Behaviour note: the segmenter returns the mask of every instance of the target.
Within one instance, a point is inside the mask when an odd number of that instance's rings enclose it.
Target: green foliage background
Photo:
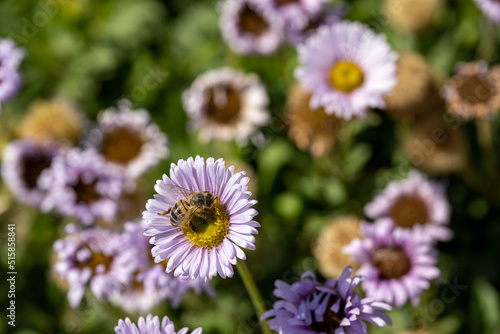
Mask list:
[[[175,0],[52,0],[48,1],[4,0],[0,2],[0,37],[12,37],[26,49],[27,56],[22,65],[24,84],[20,95],[4,107],[0,129],[4,140],[13,137],[12,128],[34,100],[59,96],[74,99],[91,119],[121,98],[130,98],[135,106],[149,109],[155,121],[170,138],[170,157],[141,180],[141,184],[151,196],[155,180],[168,171],[171,162],[199,154],[234,161],[245,161],[255,172],[252,181],[259,202],[257,219],[262,225],[257,238],[256,251],[248,252],[247,262],[267,303],[271,306],[274,279],[294,281],[306,270],[317,270],[310,251],[312,241],[331,216],[346,213],[362,214],[362,207],[390,180],[403,178],[411,166],[402,156],[395,124],[379,110],[366,119],[349,125],[347,135],[333,153],[324,158],[314,159],[302,152],[287,138],[283,110],[287,90],[293,82],[296,54],[294,48],[283,48],[277,55],[268,57],[241,57],[232,53],[220,36],[216,1]],[[373,333],[390,333],[417,325],[433,328],[438,333],[498,333],[500,326],[499,272],[500,236],[499,206],[472,188],[456,174],[441,178],[448,183],[448,196],[453,208],[451,226],[456,236],[451,242],[439,244],[442,284],[436,283],[426,294],[418,308],[414,309],[408,305],[390,313],[395,322],[393,328],[369,329]],[[5,308],[0,309],[0,331],[23,334],[46,333],[111,333],[118,320],[127,316],[122,311],[88,296],[80,308],[72,311],[67,304],[65,293],[56,286],[51,277],[50,268],[52,244],[61,235],[65,222],[53,216],[39,213],[10,201],[7,208],[1,212],[1,244],[6,244],[7,223],[15,222],[17,226],[17,274],[16,289],[17,325],[14,329],[6,325]],[[182,107],[181,94],[200,73],[223,66],[231,66],[258,73],[267,86],[271,99],[272,124],[262,130],[266,139],[262,147],[218,143],[200,144],[195,135],[186,132],[187,117]],[[444,78],[450,75],[456,62],[487,58],[491,64],[498,63],[498,29],[489,27],[471,0],[445,1],[445,7],[431,27],[416,35],[399,32],[386,23],[379,0],[357,0],[349,2],[351,8],[347,19],[361,21],[387,36],[395,51],[414,50],[422,53]],[[166,304],[154,309],[153,314],[168,315],[180,327],[204,327],[204,333],[260,333],[253,309],[239,277],[236,273],[233,279],[214,279],[217,299],[192,295],[184,300],[179,310],[173,310]],[[466,286],[453,301],[443,302],[447,281]],[[471,166],[477,164],[476,129],[470,125],[463,125],[472,146]],[[498,195],[498,178],[492,178],[488,198]],[[7,271],[6,253],[2,245],[0,258],[2,276]],[[1,305],[6,305],[7,298],[2,287]],[[495,148],[498,154],[499,136],[495,133]],[[134,322],[138,315],[130,315]],[[150,73],[159,79],[155,82]]]

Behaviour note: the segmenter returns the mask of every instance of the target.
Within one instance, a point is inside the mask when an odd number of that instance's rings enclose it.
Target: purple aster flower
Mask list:
[[[6,69],[10,69],[17,70],[20,64],[24,57],[24,53],[23,49],[17,47],[15,43],[12,39],[0,39],[0,71]]]
[[[115,333],[118,334],[182,334],[187,334],[189,330],[188,328],[183,328],[176,333],[175,330],[174,324],[166,315],[162,320],[161,324],[158,316],[153,317],[150,313],[146,318],[140,317],[138,320],[138,326],[134,323],[127,317],[124,321],[120,319],[117,326],[115,328]],[[201,334],[203,329],[197,328],[190,334]]]
[[[41,205],[42,210],[47,211],[54,209],[65,216],[76,216],[84,225],[92,225],[99,217],[109,222],[115,218],[119,208],[119,200],[122,194],[124,180],[121,172],[106,164],[103,158],[93,150],[85,150],[71,149],[67,154],[55,157],[51,169],[43,174],[39,184],[48,193]]]
[[[390,218],[396,226],[403,228],[413,228],[418,224],[422,225],[423,230],[431,239],[436,240],[445,241],[451,239],[452,233],[446,225],[449,223],[450,215],[450,207],[446,197],[445,188],[442,184],[432,182],[424,175],[416,171],[412,171],[407,179],[400,181],[394,181],[390,183],[369,203],[364,208],[365,214],[372,219],[376,219],[384,217]]]
[[[16,140],[9,143],[4,149],[2,163],[2,178],[17,199],[22,202],[32,206],[38,206],[45,196],[45,192],[40,186],[41,175],[49,169],[55,156],[63,152],[57,146],[51,145],[39,145],[32,141],[28,140]]]
[[[134,267],[134,274],[132,279],[126,287],[110,296],[110,302],[130,313],[145,313],[151,310],[155,306],[168,299],[174,308],[178,307],[182,298],[190,291],[194,291],[197,295],[206,292],[210,297],[215,297],[215,292],[211,287],[209,282],[204,282],[199,279],[189,279],[183,280],[170,273],[166,273],[164,263],[159,264],[155,264],[151,255],[151,246],[149,243],[149,238],[145,237],[143,233],[147,223],[143,221],[140,223],[129,223],[125,224],[125,232],[124,236],[126,241],[130,246],[122,255],[124,260],[128,263],[132,263]]]
[[[16,96],[18,92],[21,85],[21,78],[18,72],[14,70],[6,69],[4,70],[0,70],[0,113],[2,108],[2,104],[6,101]]]
[[[439,270],[436,266],[437,260],[437,252],[432,246],[428,237],[419,226],[411,230],[395,227],[391,219],[383,218],[374,223],[364,223],[361,228],[361,233],[364,237],[363,241],[357,238],[344,248],[344,252],[350,254],[354,260],[363,263],[356,274],[364,276],[362,287],[368,297],[402,307],[409,299],[417,307],[421,295],[430,285],[430,281],[438,278],[440,274]]]
[[[340,22],[329,26],[323,26],[303,44],[298,47],[300,66],[296,69],[295,76],[312,95],[310,103],[313,110],[323,106],[326,112],[347,119],[365,116],[368,108],[380,108],[385,106],[383,96],[391,91],[396,82],[396,64],[397,54],[392,51],[383,34],[377,34],[365,25],[357,22]]]
[[[500,21],[500,2],[499,2],[495,0],[474,0],[474,1],[483,14],[484,15],[490,20],[495,23],[499,23]]]
[[[270,118],[267,108],[268,104],[268,96],[265,88],[256,74],[246,74],[240,71],[229,68],[221,68],[207,72],[196,79],[188,90],[184,92],[183,97],[184,107],[192,120],[188,126],[192,129],[200,129],[199,139],[205,142],[212,139],[229,140],[236,139],[240,145],[244,145],[257,128],[268,123]]]
[[[347,12],[348,6],[343,3],[337,5],[334,7],[318,13],[308,18],[307,24],[303,27],[299,27],[288,25],[286,27],[286,35],[289,42],[293,45],[297,45],[304,42],[308,38],[314,34],[319,27],[324,26],[329,26],[342,21],[345,16]]]
[[[24,56],[24,52],[21,48],[17,48],[13,40],[9,39],[0,39],[0,113],[2,103],[14,97],[17,93],[21,85],[21,77],[19,73],[18,68]]]
[[[225,0],[221,5],[220,29],[224,38],[234,52],[241,54],[270,54],[277,50],[283,41],[284,35],[284,21],[276,12],[268,8],[259,0]]]
[[[262,315],[262,319],[269,319],[268,323],[271,329],[289,334],[339,333],[358,334],[367,333],[366,321],[373,323],[381,327],[391,323],[390,318],[382,311],[391,309],[390,305],[367,298],[362,299],[354,290],[363,279],[359,276],[350,277],[352,271],[352,267],[346,267],[338,280],[327,280],[324,284],[320,284],[313,273],[307,272],[303,274],[300,281],[290,285],[282,281],[276,281],[274,295],[281,299],[274,303],[273,309],[266,312]]]
[[[263,3],[277,13],[278,15],[284,19],[286,25],[296,29],[301,29],[306,27],[310,19],[318,15],[324,8],[328,0],[264,0]]]
[[[135,179],[148,169],[157,165],[159,161],[167,157],[169,153],[167,136],[161,132],[158,126],[152,122],[150,115],[147,110],[141,109],[133,110],[129,100],[123,100],[118,103],[118,109],[110,108],[99,114],[98,119],[98,128],[91,132],[88,137],[87,144],[95,147],[104,157],[110,163],[123,169],[128,178]]]
[[[53,244],[57,259],[54,268],[55,273],[68,284],[68,300],[71,307],[77,307],[80,303],[87,286],[98,299],[107,299],[113,293],[121,288],[130,281],[134,265],[121,256],[123,252],[128,246],[120,234],[98,228],[93,228],[81,230],[71,224],[66,227],[66,236]]]
[[[244,172],[234,173],[234,165],[226,169],[223,158],[216,161],[212,158],[204,159],[198,156],[194,160],[191,156],[185,161],[181,159],[177,165],[171,164],[170,177],[164,175],[162,180],[157,181],[155,189],[158,194],[147,202],[143,217],[149,225],[144,234],[151,237],[150,242],[156,246],[151,250],[156,262],[168,260],[166,272],[174,271],[176,277],[200,278],[205,281],[211,279],[218,274],[224,278],[233,276],[233,267],[238,259],[245,260],[246,256],[241,248],[254,249],[255,235],[260,224],[252,219],[258,214],[252,207],[257,201],[249,199],[251,195],[247,186],[249,179]],[[168,213],[171,208],[173,215]]]

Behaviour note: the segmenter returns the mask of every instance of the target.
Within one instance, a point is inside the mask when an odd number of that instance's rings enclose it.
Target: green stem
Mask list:
[[[237,264],[236,267],[240,276],[251,299],[258,317],[260,321],[260,326],[263,334],[272,334],[265,320],[260,320],[261,315],[266,311],[266,308],[263,299],[249,270],[245,262],[240,260]]]
[[[478,58],[485,61],[489,63],[491,60],[496,50],[495,45],[495,40],[494,36],[496,36],[495,31],[496,27],[493,23],[488,20],[484,20],[484,23],[482,31],[482,38],[481,38],[477,53]]]
[[[496,151],[494,146],[493,127],[494,126],[492,122],[486,119],[476,119],[477,137],[478,141],[483,151],[483,156],[485,167],[489,173],[493,176],[497,175],[498,168],[498,164],[496,155]]]

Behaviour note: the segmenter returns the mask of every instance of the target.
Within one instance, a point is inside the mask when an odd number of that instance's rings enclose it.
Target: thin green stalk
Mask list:
[[[271,332],[266,322],[267,321],[260,320],[261,315],[266,311],[266,308],[263,299],[249,270],[245,262],[246,261],[238,261],[236,267],[240,276],[251,299],[258,317],[260,321],[260,326],[263,334],[271,334]]]
[[[483,157],[485,165],[486,170],[493,176],[497,177],[498,165],[496,151],[494,146],[493,127],[494,125],[492,121],[485,119],[477,119],[476,121],[477,135],[478,141],[483,151]]]

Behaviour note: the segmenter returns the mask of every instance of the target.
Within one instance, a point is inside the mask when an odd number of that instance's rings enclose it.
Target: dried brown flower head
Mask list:
[[[463,168],[467,161],[467,155],[468,149],[467,142],[461,128],[457,127],[455,123],[447,122],[444,116],[441,114],[425,117],[416,121],[408,136],[405,138],[404,147],[408,158],[413,165],[429,173],[436,174],[441,174],[459,171]]]
[[[500,106],[500,66],[489,67],[484,61],[469,63],[462,63],[457,66],[456,75],[451,78],[445,86],[443,90],[443,95],[447,103],[448,111],[452,114],[457,116],[463,120],[492,118],[496,115]]]
[[[349,255],[343,253],[342,248],[350,243],[354,238],[361,238],[359,233],[360,225],[360,219],[354,216],[339,216],[330,221],[323,229],[314,243],[312,248],[312,252],[318,264],[319,270],[325,278],[338,278],[346,266],[351,265],[355,270],[360,266],[351,260]]]
[[[311,95],[303,90],[300,85],[296,84],[289,90],[287,105],[287,117],[289,124],[289,136],[301,150],[307,152],[316,157],[325,155],[333,148],[339,136],[344,121],[334,115],[327,115],[322,107],[313,111],[309,105]]]
[[[22,138],[28,138],[40,143],[46,143],[52,141],[57,141],[67,144],[74,144],[79,140],[82,133],[84,120],[82,115],[73,104],[67,101],[59,99],[50,99],[52,100],[35,101],[29,108],[24,118],[19,125],[18,130],[18,135]]]
[[[441,0],[384,0],[384,12],[387,16],[388,21],[396,28],[410,32],[417,32],[430,25],[441,6]]]
[[[398,119],[407,119],[412,118],[417,115],[443,109],[444,105],[444,101],[440,95],[440,89],[437,77],[427,63],[424,57],[417,53],[402,53],[397,62],[397,83],[390,94],[385,96],[386,110],[392,118]]]

